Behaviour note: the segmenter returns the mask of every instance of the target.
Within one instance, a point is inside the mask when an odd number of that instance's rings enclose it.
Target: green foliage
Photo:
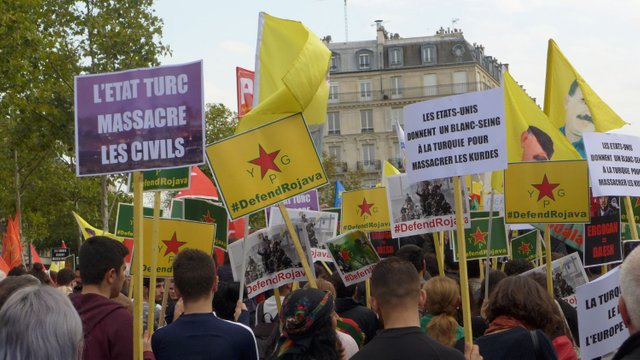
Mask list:
[[[79,178],[75,176],[74,149],[73,76],[83,73],[95,73],[158,65],[158,58],[170,50],[158,40],[162,34],[162,21],[152,11],[153,0],[110,0],[106,1],[86,0],[2,0],[0,4],[0,108],[0,186],[0,219],[14,214],[19,200],[22,208],[23,238],[32,239],[38,249],[59,246],[62,240],[72,247],[77,244],[78,230],[70,211],[75,210],[89,222],[100,227],[100,178]],[[112,203],[116,194],[114,185],[119,177],[109,177],[108,201]],[[115,211],[110,219],[113,224]]]
[[[362,186],[362,180],[364,176],[364,172],[362,170],[348,171],[342,177],[338,175],[336,168],[340,165],[335,156],[329,155],[325,152],[322,153],[322,164],[330,183],[318,189],[320,202],[321,206],[326,204],[329,208],[334,206],[336,181],[339,179],[347,191],[360,189]]]

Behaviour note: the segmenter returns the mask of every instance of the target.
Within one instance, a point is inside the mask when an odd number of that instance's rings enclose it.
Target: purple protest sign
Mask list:
[[[319,211],[320,209],[317,189],[314,189],[287,199],[283,201],[284,206],[289,209],[308,210]],[[265,208],[265,210],[267,223],[269,223],[271,209],[278,211],[277,207]]]
[[[95,175],[203,164],[204,160],[204,139],[202,61],[192,63],[93,75],[75,76],[76,171],[78,176]]]

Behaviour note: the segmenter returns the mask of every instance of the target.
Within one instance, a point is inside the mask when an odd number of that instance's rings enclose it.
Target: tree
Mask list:
[[[75,21],[71,25],[72,32],[77,38],[76,48],[79,56],[82,61],[82,71],[91,74],[154,66],[159,65],[159,57],[170,52],[169,48],[158,40],[162,34],[162,20],[153,14],[153,0],[139,0],[135,1],[121,0],[104,1],[100,0],[79,0],[74,2],[74,8]],[[101,176],[101,217],[103,230],[108,230],[112,207],[109,201],[110,192],[109,188],[114,186],[118,178],[113,176]]]
[[[321,205],[326,205],[333,208],[335,197],[336,181],[340,179],[346,191],[361,189],[362,185],[362,178],[364,177],[364,173],[361,169],[346,172],[343,178],[340,178],[337,173],[336,169],[339,164],[335,156],[329,155],[325,152],[322,153],[322,164],[330,184],[328,184],[318,189],[320,202]]]

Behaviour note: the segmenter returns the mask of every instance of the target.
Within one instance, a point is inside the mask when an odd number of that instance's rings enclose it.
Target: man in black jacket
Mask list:
[[[336,290],[336,297],[335,301],[336,307],[336,313],[341,317],[353,320],[360,328],[365,335],[365,344],[369,342],[376,334],[379,327],[379,322],[376,313],[354,300],[356,289],[356,285],[346,287],[339,275],[337,271],[332,276],[331,281]]]
[[[621,266],[620,273],[620,281],[621,295],[619,299],[619,308],[622,318],[630,333],[630,337],[625,341],[616,354],[613,360],[640,360],[640,250],[636,247],[627,257]]]

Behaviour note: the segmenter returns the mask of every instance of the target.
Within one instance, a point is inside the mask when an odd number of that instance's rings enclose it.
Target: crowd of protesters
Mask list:
[[[154,334],[145,331],[142,341],[145,359],[314,359],[488,359],[579,359],[576,310],[558,297],[552,298],[545,289],[546,278],[537,274],[521,275],[533,266],[527,261],[512,260],[505,264],[504,271],[494,270],[487,274],[489,289],[485,290],[485,283],[477,280],[471,261],[469,288],[471,294],[473,346],[465,344],[461,307],[462,299],[456,267],[449,261],[444,277],[438,274],[437,262],[428,247],[412,244],[401,247],[395,256],[383,260],[375,265],[370,279],[371,295],[367,305],[361,286],[345,286],[337,272],[332,274],[317,266],[317,288],[287,284],[279,288],[279,300],[272,291],[252,299],[239,299],[239,285],[226,275],[225,264],[217,268],[212,256],[199,250],[185,249],[173,261],[173,278],[158,281],[155,289],[150,289],[148,278],[144,282],[144,308],[154,312]],[[48,272],[40,263],[28,270],[19,266],[0,278],[0,359],[132,359],[134,348],[132,302],[126,295],[128,287],[124,258],[129,252],[121,243],[105,237],[96,236],[86,240],[79,249],[80,272],[62,268],[58,273]],[[615,360],[640,359],[640,250],[635,249],[625,260],[620,271],[621,295],[619,309],[630,336],[614,356]],[[164,291],[168,291],[164,316],[160,316]]]

